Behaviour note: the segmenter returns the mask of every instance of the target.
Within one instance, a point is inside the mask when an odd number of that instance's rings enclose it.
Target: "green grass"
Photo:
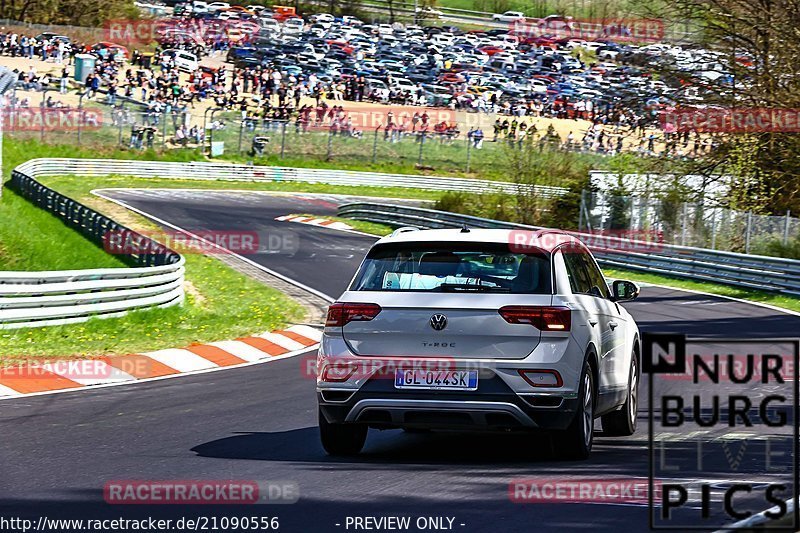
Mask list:
[[[464,139],[458,139],[449,144],[430,139],[425,142],[422,148],[423,156],[420,164],[420,144],[410,139],[394,143],[380,139],[375,143],[370,134],[362,140],[334,136],[331,145],[331,158],[327,158],[327,134],[312,133],[301,136],[287,136],[285,158],[280,158],[280,147],[278,139],[264,156],[253,157],[246,153],[249,142],[243,142],[244,152],[240,154],[236,152],[236,144],[221,159],[237,162],[251,161],[257,164],[366,171],[405,174],[449,176],[500,181],[513,181],[515,177],[509,170],[508,144],[501,141],[495,142],[485,141],[482,150],[470,150],[469,169],[467,173],[467,151]],[[573,160],[585,167],[587,176],[590,168],[598,168],[607,163],[608,157],[592,154],[558,152],[558,158]],[[549,175],[541,177],[540,184],[557,186],[565,184],[559,175]],[[376,158],[373,164],[373,148],[377,148]]]
[[[283,294],[229,268],[213,258],[199,255],[189,255],[186,262],[187,298],[183,306],[133,312],[120,318],[95,319],[79,324],[10,330],[0,330],[0,364],[10,364],[33,357],[83,358],[100,355],[124,354],[187,346],[195,342],[208,342],[233,338],[272,330],[303,317],[303,309]]]
[[[743,289],[727,285],[696,281],[679,278],[620,269],[603,269],[604,274],[609,278],[626,279],[631,281],[661,285],[678,289],[686,289],[762,303],[794,311],[800,312],[800,299],[788,296],[762,291]]]
[[[422,145],[410,136],[396,143],[385,141],[383,132],[365,131],[362,139],[336,135],[330,136],[326,131],[310,131],[306,133],[296,133],[293,124],[286,128],[284,141],[282,131],[242,130],[241,150],[239,150],[239,129],[231,121],[232,127],[214,133],[213,140],[225,142],[225,152],[219,159],[234,162],[252,161],[256,164],[369,171],[392,173],[439,175],[507,181],[513,181],[514,176],[509,170],[508,144],[504,141],[491,142],[492,133],[487,131],[487,138],[481,150],[467,149],[466,130],[457,139],[444,143],[436,138],[427,138]],[[601,167],[614,158],[595,154],[559,152],[558,157],[582,163],[588,175],[589,169]],[[272,141],[265,147],[264,155],[254,156],[248,154],[255,135],[267,135]],[[541,178],[543,185],[564,185],[559,176],[551,174]],[[285,157],[280,157],[282,144]]]
[[[376,162],[372,161],[373,142],[368,139],[359,140],[334,137],[331,160],[327,160],[327,134],[312,134],[297,136],[287,135],[285,158],[280,158],[280,142],[274,139],[266,155],[255,157],[248,155],[249,139],[245,137],[242,154],[237,152],[235,141],[230,140],[222,157],[211,160],[194,148],[159,150],[134,150],[109,144],[84,142],[81,146],[70,144],[43,144],[34,138],[23,139],[10,137],[5,140],[4,163],[4,175],[6,179],[14,167],[30,159],[42,157],[67,158],[101,158],[183,162],[196,161],[214,161],[303,168],[348,170],[400,174],[458,177],[504,181],[513,181],[513,176],[507,171],[508,163],[504,143],[484,142],[484,150],[471,150],[470,171],[466,173],[466,152],[463,139],[451,145],[429,140],[424,145],[422,166],[417,166],[419,145],[412,140],[389,144],[379,139]],[[614,159],[592,154],[559,153],[558,157],[573,160],[587,170],[609,164]],[[540,181],[546,185],[563,185],[563,181],[554,175]]]
[[[208,342],[272,330],[303,318],[304,310],[283,294],[231,269],[212,257],[189,254],[186,258],[186,301],[183,306],[134,312],[119,318],[95,319],[79,324],[0,331],[0,366],[34,358],[70,358],[131,353],[184,346],[196,342]],[[65,225],[56,217],[36,207],[7,188],[0,202],[0,270],[47,270],[110,267],[124,267],[123,263]],[[6,143],[5,171],[32,157],[129,157],[131,152],[111,150],[92,150],[70,146],[45,147],[36,141],[12,141]],[[151,229],[155,227],[144,219],[90,195],[89,191],[105,179],[81,178],[60,181],[70,186],[55,189],[85,203],[136,229]],[[194,154],[183,152],[170,152],[171,159],[191,160]],[[140,153],[133,156],[155,158],[153,153]],[[120,212],[124,213],[124,221],[119,219]]]
[[[55,217],[30,203],[13,191],[5,190],[0,201],[0,214],[2,218],[0,225],[0,270],[21,271],[69,270],[76,269],[125,267],[127,265],[117,257],[109,254]]]

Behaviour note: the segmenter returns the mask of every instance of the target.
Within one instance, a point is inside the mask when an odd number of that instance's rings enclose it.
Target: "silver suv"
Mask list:
[[[317,390],[321,439],[326,452],[335,455],[357,454],[363,447],[369,428],[547,431],[558,441],[555,449],[572,458],[587,458],[592,448],[595,418],[602,417],[604,435],[630,435],[635,431],[640,364],[639,335],[635,321],[618,302],[635,298],[640,289],[632,282],[617,280],[609,287],[589,250],[578,239],[561,232],[466,229],[456,230],[397,231],[377,242],[368,253],[347,291],[330,307],[317,359]]]

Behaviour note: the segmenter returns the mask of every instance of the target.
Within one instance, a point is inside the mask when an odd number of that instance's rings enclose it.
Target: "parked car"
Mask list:
[[[511,23],[513,22],[524,21],[525,17],[524,13],[516,11],[507,11],[501,14],[492,14],[492,21]]]

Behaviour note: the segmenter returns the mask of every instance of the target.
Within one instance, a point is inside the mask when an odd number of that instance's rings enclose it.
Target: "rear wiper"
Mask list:
[[[506,287],[472,284],[444,283],[437,287],[443,292],[458,292],[463,291],[467,292],[471,291],[478,292],[510,292],[510,289]]]

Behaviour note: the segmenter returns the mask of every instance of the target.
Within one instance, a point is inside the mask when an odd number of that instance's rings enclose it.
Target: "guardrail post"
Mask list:
[[[685,202],[683,203],[682,218],[681,244],[683,246],[687,245],[686,244],[687,232],[687,220],[688,204]]]
[[[716,249],[716,235],[717,237],[716,231],[717,227],[716,226],[716,212],[712,215],[711,240],[711,249],[714,250]]]
[[[471,140],[468,136],[466,139],[467,146],[466,155],[466,173],[470,173],[471,153]]]
[[[282,134],[281,141],[280,158],[283,159],[284,157],[285,150],[286,132],[287,122],[285,121],[283,122],[282,123]]]
[[[242,150],[243,132],[245,124],[245,120],[243,118],[240,123],[240,127],[238,139],[238,152],[236,153],[241,153]]]
[[[163,126],[162,131],[162,151],[165,147],[166,141],[167,119],[167,116],[166,111],[162,111],[162,122]]]
[[[377,150],[378,134],[379,128],[376,128],[374,134],[373,144],[372,155],[372,163],[374,164],[376,163],[377,155]]]
[[[77,143],[80,147],[81,144],[82,132],[82,127],[84,119],[84,111],[82,107],[82,102],[78,106],[78,113],[77,136]],[[82,95],[80,99],[82,100]]]
[[[783,238],[783,242],[784,246],[788,245],[791,216],[791,212],[787,209],[785,217],[784,233]]]
[[[123,139],[122,134],[123,126],[123,122],[120,116],[120,119],[118,125],[118,145],[122,145],[123,141],[121,140]],[[124,113],[121,115],[124,116]]]
[[[748,211],[746,220],[745,253],[748,254],[750,253],[751,229],[752,225],[752,211]]]

